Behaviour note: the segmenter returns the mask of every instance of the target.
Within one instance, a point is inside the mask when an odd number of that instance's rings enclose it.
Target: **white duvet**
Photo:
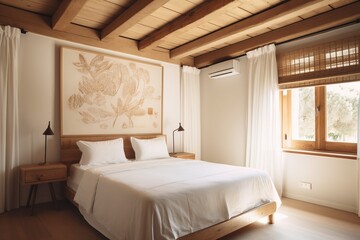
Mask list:
[[[268,175],[264,171],[246,168],[200,161],[169,158],[167,159],[133,162],[117,164],[86,170],[78,188],[75,199],[83,213],[89,216],[103,229],[107,232],[107,236],[116,239],[146,240],[175,239],[190,233],[229,219],[234,216],[267,202],[276,201],[279,208],[281,202],[272,182]]]

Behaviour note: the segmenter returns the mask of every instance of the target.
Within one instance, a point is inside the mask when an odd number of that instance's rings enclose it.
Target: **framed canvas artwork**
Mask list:
[[[78,49],[63,47],[60,50],[61,59],[60,76],[61,130],[62,136],[71,135],[99,135],[104,134],[108,135],[125,134],[162,134],[162,119],[163,69],[161,65],[149,63]]]

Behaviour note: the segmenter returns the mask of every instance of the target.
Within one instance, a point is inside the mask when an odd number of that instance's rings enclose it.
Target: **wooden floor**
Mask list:
[[[266,224],[266,220],[262,223],[257,222],[235,232],[221,239],[223,240],[238,240],[242,239],[251,240],[360,240],[360,218],[355,214],[321,206],[285,198],[282,198],[283,203],[275,217],[275,224],[272,225]]]
[[[275,220],[275,224],[271,225],[260,222],[255,223],[246,227],[221,239],[223,240],[238,240],[242,239],[251,240],[323,240],[360,240],[360,218],[354,214],[320,206],[289,199],[283,199],[283,204],[276,215]],[[107,239],[86,223],[75,207],[66,202],[59,202],[57,211],[52,204],[42,204],[36,205],[34,216],[29,216],[29,209],[23,208],[0,215],[0,240],[6,240],[76,240],[80,239],[93,240]]]

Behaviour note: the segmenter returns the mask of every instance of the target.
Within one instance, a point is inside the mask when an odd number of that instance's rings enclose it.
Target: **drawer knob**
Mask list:
[[[42,174],[38,175],[37,178],[38,180],[42,180],[42,179],[44,175]]]

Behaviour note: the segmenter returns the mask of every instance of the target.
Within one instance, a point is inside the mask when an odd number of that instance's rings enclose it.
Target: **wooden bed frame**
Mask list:
[[[204,240],[202,239],[214,240],[227,235],[264,217],[268,217],[270,225],[274,223],[273,215],[276,210],[276,203],[273,202],[268,203],[236,216],[228,220],[204,229],[200,230],[179,238],[181,240]],[[97,141],[108,140],[122,137],[124,140],[124,148],[125,154],[128,159],[135,159],[135,154],[130,142],[130,135],[104,135],[102,136],[61,136],[61,162],[67,165],[69,171],[71,164],[78,163],[81,157],[81,153],[76,144],[77,140],[92,141]],[[75,194],[74,190],[66,186],[64,193],[66,198],[76,206],[79,206],[73,201]],[[155,134],[151,135],[131,135],[137,138],[148,139],[164,135],[158,135]]]

